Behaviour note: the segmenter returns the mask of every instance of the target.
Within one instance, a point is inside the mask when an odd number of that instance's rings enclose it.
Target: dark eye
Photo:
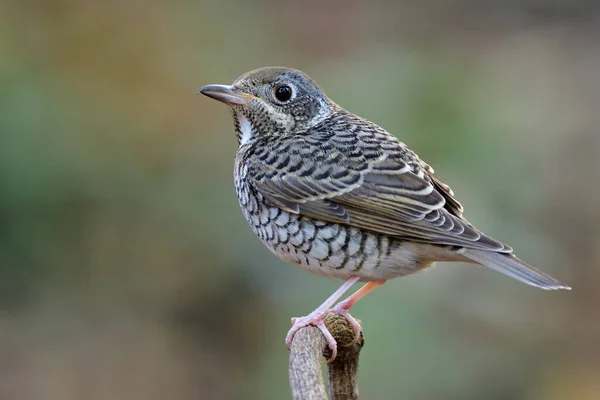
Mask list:
[[[292,96],[292,89],[290,86],[286,85],[280,85],[282,86],[278,86],[275,90],[275,96],[279,101],[284,102],[289,101]]]

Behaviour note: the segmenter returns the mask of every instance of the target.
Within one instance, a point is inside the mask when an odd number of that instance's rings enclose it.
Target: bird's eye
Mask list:
[[[278,86],[275,90],[275,95],[276,99],[282,102],[285,102],[289,100],[292,96],[292,89],[290,86],[286,85],[280,85],[282,86]]]

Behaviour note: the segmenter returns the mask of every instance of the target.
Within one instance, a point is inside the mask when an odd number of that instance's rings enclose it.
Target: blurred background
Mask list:
[[[360,388],[364,399],[600,399],[600,207],[600,5],[596,1],[316,1],[134,1],[6,0],[0,3],[0,399],[289,399],[285,337],[292,317],[308,314],[340,284],[280,262],[255,237],[241,215],[231,178],[236,145],[230,113],[224,106],[194,93],[207,83],[229,83],[248,70],[267,65],[288,65],[308,72],[340,105],[387,128],[417,151],[454,190],[467,209],[466,216],[482,230],[512,245],[521,257],[574,287],[572,292],[543,292],[481,267],[445,263],[429,272],[389,282],[353,308],[353,315],[363,321],[366,340],[361,359]]]

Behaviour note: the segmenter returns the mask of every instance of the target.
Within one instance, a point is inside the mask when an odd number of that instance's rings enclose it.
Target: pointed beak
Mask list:
[[[207,85],[202,87],[198,90],[197,94],[202,94],[214,99],[222,102],[229,105],[235,104],[240,105],[244,105],[249,103],[255,97],[247,93],[241,91],[233,86],[213,84],[214,85]]]

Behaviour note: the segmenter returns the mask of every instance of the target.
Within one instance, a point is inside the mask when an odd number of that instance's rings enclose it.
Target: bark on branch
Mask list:
[[[289,374],[293,400],[328,400],[321,367],[330,358],[331,354],[324,337],[318,328],[311,326],[301,329],[295,334],[290,349]],[[353,329],[343,317],[336,313],[330,312],[325,315],[323,319],[327,327],[337,342],[337,357],[332,363],[328,364],[329,395],[332,400],[354,400],[359,398],[358,381],[358,366],[359,354],[364,344],[363,333],[356,344],[349,346],[354,337]]]

